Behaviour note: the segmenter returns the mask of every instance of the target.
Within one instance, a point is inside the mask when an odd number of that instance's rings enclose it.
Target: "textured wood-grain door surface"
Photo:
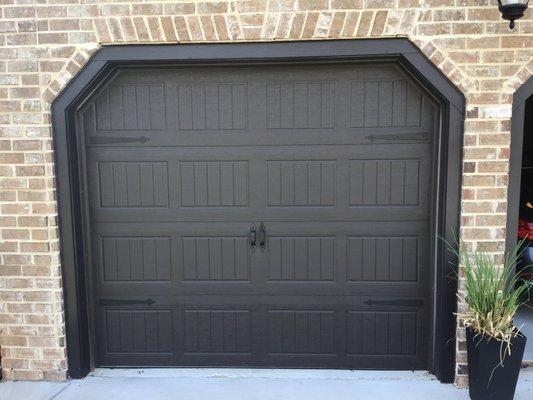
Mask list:
[[[353,368],[426,368],[430,338],[431,227],[435,134],[439,118],[437,105],[400,67],[392,63],[324,64],[177,67],[123,70],[96,94],[78,116],[84,132],[84,164],[90,225],[91,302],[97,366],[247,366]],[[250,225],[265,225],[265,247],[251,251]]]

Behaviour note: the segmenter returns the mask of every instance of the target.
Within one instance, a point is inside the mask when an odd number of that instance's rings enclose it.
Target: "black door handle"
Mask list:
[[[257,230],[254,224],[253,223],[250,227],[249,237],[250,239],[250,247],[253,253],[256,249],[257,235]]]
[[[259,227],[259,246],[261,251],[263,251],[265,248],[266,236],[265,226],[263,222],[262,221]]]

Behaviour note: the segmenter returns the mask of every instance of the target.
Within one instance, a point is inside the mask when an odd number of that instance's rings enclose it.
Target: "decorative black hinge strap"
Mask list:
[[[150,140],[150,138],[144,136],[138,137],[111,137],[107,136],[97,137],[93,136],[88,138],[89,140],[89,144],[101,144],[124,143],[144,143]]]
[[[367,140],[374,141],[380,141],[397,140],[404,141],[420,141],[427,140],[427,133],[408,133],[406,134],[388,134],[374,135],[372,134],[365,137]]]
[[[151,305],[155,303],[155,301],[149,298],[147,299],[100,299],[99,301],[99,305],[102,306],[126,305]]]
[[[421,300],[404,299],[386,300],[375,300],[369,299],[363,302],[365,304],[370,306],[377,305],[399,306],[412,307],[419,307],[423,306],[423,301]]]

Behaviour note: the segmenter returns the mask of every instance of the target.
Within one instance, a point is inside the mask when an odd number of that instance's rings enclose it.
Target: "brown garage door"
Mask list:
[[[93,327],[97,366],[263,366],[365,368],[426,368],[430,330],[430,219],[432,206],[433,146],[438,117],[436,104],[395,64],[320,64],[180,67],[121,71],[79,114],[85,137],[85,165],[90,213]]]

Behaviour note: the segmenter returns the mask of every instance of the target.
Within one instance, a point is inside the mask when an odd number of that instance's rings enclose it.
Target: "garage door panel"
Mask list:
[[[413,367],[423,368],[425,347],[422,342],[428,328],[426,324],[420,320],[422,310],[411,309],[403,310],[361,310],[346,304],[335,306],[325,304],[313,306],[300,304],[296,301],[295,305],[282,307],[273,305],[266,307],[268,326],[268,342],[266,358],[267,363],[279,363],[285,366],[294,366],[301,362],[309,363],[313,366],[339,364],[349,368],[356,366],[374,367],[379,364],[391,368],[407,363]]]
[[[261,305],[253,306],[226,298],[220,302],[194,305],[186,301],[173,309],[137,309],[112,308],[101,311],[107,328],[101,333],[103,340],[100,355],[103,365],[125,365],[143,362],[160,362],[164,365],[179,360],[177,365],[236,365],[240,362],[256,366],[276,365],[293,366],[303,363],[318,367],[342,366],[348,368],[360,365],[371,366],[380,360],[382,367],[394,367],[406,362],[411,366],[421,367],[423,346],[419,343],[427,327],[420,319],[419,312],[413,309],[399,310],[360,310],[346,303],[337,303],[310,305],[305,299],[283,298],[274,302],[263,299]]]
[[[107,349],[107,353],[172,353],[173,347],[172,311],[168,310],[105,310]]]
[[[221,310],[214,309],[210,310],[184,310],[185,342],[184,353],[201,353],[206,354],[211,353],[215,354],[220,353],[242,353],[246,354],[251,352],[251,339],[252,335],[251,326],[251,314],[249,310]]]
[[[171,282],[171,245],[169,236],[137,236],[133,237],[121,236],[100,237],[100,243],[95,243],[94,246],[100,245],[100,260],[102,267],[103,282],[159,281]]]
[[[170,204],[169,195],[168,163],[164,161],[146,161],[99,161],[94,164],[94,173],[89,174],[89,181],[95,189],[92,193],[92,206],[98,208],[168,208]]]
[[[372,206],[420,206],[421,196],[427,196],[420,193],[420,185],[427,182],[421,182],[421,173],[422,159],[363,159],[355,160],[351,159],[349,163],[349,190],[350,194],[349,201],[351,207]]]
[[[375,354],[378,355],[416,355],[417,335],[417,313],[410,311],[380,311],[376,312],[370,311],[353,311],[349,310],[347,317],[347,354],[350,356],[355,356]]]
[[[111,121],[110,127],[98,124],[98,129],[123,130],[137,130],[141,129],[154,130],[164,130],[165,115],[164,88],[164,84],[138,85],[129,85],[112,85],[107,90],[107,95],[109,99],[109,110],[98,106],[98,102],[96,107],[97,121],[107,112]],[[106,95],[105,90],[102,96]]]
[[[92,241],[94,250],[93,260],[94,268],[93,278],[97,288],[110,287],[123,293],[132,293],[141,290],[148,294],[156,294],[161,291],[173,292],[178,282],[201,282],[212,283],[250,282],[252,278],[250,266],[250,247],[248,235],[249,224],[238,226],[232,230],[221,225],[217,227],[212,224],[201,224],[197,227],[180,230],[179,226],[170,226],[162,227],[157,224],[125,224],[121,227],[114,224],[106,224],[96,226]]]
[[[247,161],[233,160],[226,160],[224,161],[179,161],[177,165],[179,180],[178,186],[179,200],[178,207],[249,207],[249,164]]]
[[[285,281],[333,281],[335,278],[335,267],[336,263],[335,254],[336,240],[335,236],[330,236],[278,237],[269,235],[268,240],[268,245],[266,251],[268,274],[268,282]]]
[[[315,355],[334,355],[336,347],[335,344],[335,310],[298,310],[274,309],[272,310],[267,310],[268,342],[267,355],[285,354],[300,355],[298,354]]]
[[[335,82],[298,82],[286,82],[280,83],[266,82],[266,96],[267,130],[286,129],[329,129],[335,127],[335,100],[336,96],[335,87]]]
[[[99,309],[97,313],[97,319],[101,328],[96,332],[97,338],[97,361],[103,365],[148,365],[153,364],[170,365],[175,357],[176,347],[174,341],[175,334],[174,323],[174,313],[172,309],[118,309]]]
[[[250,274],[250,255],[248,239],[246,236],[234,237],[229,236],[217,237],[212,237],[199,236],[195,237],[181,237],[183,276],[183,281],[248,281],[251,279]]]
[[[325,222],[319,226],[312,223],[287,223],[264,221],[267,240],[265,253],[270,289],[277,293],[286,293],[292,289],[295,293],[316,293],[331,294],[336,292],[348,294],[387,295],[403,296],[407,293],[426,296],[429,266],[427,262],[429,241],[426,222],[400,224],[376,223],[371,226],[363,222],[339,223]]]
[[[192,223],[169,224],[163,230],[158,224],[145,228],[146,224],[99,224],[93,242],[98,251],[94,256],[96,284],[124,294],[134,294],[138,290],[144,290],[146,294],[171,293],[178,288],[188,293],[269,294],[297,293],[318,294],[388,294],[401,295],[405,291],[424,295],[428,277],[428,240],[425,223],[394,224],[391,228],[390,223],[375,223],[370,231],[367,223],[324,223],[319,228],[313,223],[286,223],[263,221],[266,233],[265,250],[251,251],[248,234],[250,225],[233,223],[233,227],[210,223]],[[121,288],[112,288],[117,283]]]
[[[114,83],[100,91],[93,104],[84,115],[86,127],[92,127],[96,135],[110,135],[121,132],[128,133],[164,134],[168,127],[168,108],[169,96],[166,83],[160,81],[151,83],[134,83],[130,82],[120,83]]]
[[[298,73],[291,73],[289,68],[271,72],[242,68],[239,73],[217,69],[212,72],[184,69],[177,73],[164,74],[157,77],[124,74],[98,96],[93,114],[87,112],[86,119],[96,119],[95,126],[86,130],[98,136],[137,135],[142,131],[147,134],[150,143],[157,145],[168,145],[167,139],[178,145],[192,145],[263,144],[290,143],[293,139],[302,143],[324,142],[337,143],[357,137],[364,142],[369,134],[413,132],[422,131],[428,133],[434,131],[435,109],[431,99],[402,73],[390,67],[346,68],[297,68]],[[247,130],[247,126],[253,126],[253,131]],[[116,93],[111,100],[110,92]],[[375,73],[376,68],[381,69],[379,73]]]
[[[369,154],[356,158],[345,149],[336,154],[330,149],[329,157],[318,158],[313,152],[320,149],[309,148],[306,157],[300,155],[301,150],[295,149],[290,159],[281,157],[289,149],[276,149],[277,158],[270,158],[258,149],[248,149],[249,159],[237,158],[237,148],[217,153],[217,159],[209,158],[208,151],[195,149],[186,156],[168,154],[167,160],[153,160],[129,161],[141,156],[122,152],[120,161],[109,161],[114,153],[107,155],[105,159],[88,161],[94,172],[89,172],[89,182],[97,188],[92,194],[92,206],[96,208],[98,218],[102,212],[105,216],[104,220],[111,220],[129,212],[124,210],[135,208],[135,219],[142,220],[145,210],[153,218],[159,216],[166,221],[194,218],[211,218],[221,215],[249,218],[249,214],[240,210],[228,213],[220,208],[252,208],[257,219],[273,218],[294,212],[299,213],[305,218],[306,209],[314,207],[336,208],[334,212],[328,211],[317,215],[314,210],[310,212],[318,218],[359,219],[363,216],[384,215],[391,219],[416,218],[427,218],[431,193],[420,188],[429,186],[431,166],[427,157],[389,157],[383,153],[380,158],[369,158]],[[170,209],[181,209],[179,213]]]
[[[266,160],[267,180],[267,191],[268,207],[283,206],[334,206],[336,203],[336,172],[337,164],[336,160]]]
[[[191,131],[220,130],[229,131],[246,129],[247,125],[248,95],[248,83],[204,83],[187,84],[177,83],[177,122],[179,131]]]
[[[353,236],[348,238],[347,248],[348,256],[348,272],[349,280],[354,282],[361,281],[385,282],[390,281],[402,282],[411,281],[416,281],[418,277],[419,261],[419,248],[420,250],[419,238],[415,236],[391,237],[369,237]]]
[[[166,309],[154,310],[137,309],[133,310],[117,309],[103,310],[106,329],[100,333],[99,363],[105,366],[136,365],[206,365],[211,366],[244,364],[255,366],[275,365],[293,367],[303,364],[316,367],[340,367],[423,368],[423,355],[418,353],[424,349],[419,342],[427,327],[419,326],[417,311],[357,311],[347,305],[326,304],[310,307],[297,301],[291,306],[287,305],[287,297],[281,300],[282,304],[266,303],[258,308],[240,308],[238,303],[228,304],[226,299],[214,305],[206,304],[195,306],[185,304],[172,311]]]
[[[424,126],[429,127],[432,122],[432,114],[427,112],[427,108],[431,108],[432,104],[426,100],[423,94],[417,87],[403,79],[391,79],[389,80],[359,80],[350,82],[350,127],[354,128],[369,127],[419,127]]]

